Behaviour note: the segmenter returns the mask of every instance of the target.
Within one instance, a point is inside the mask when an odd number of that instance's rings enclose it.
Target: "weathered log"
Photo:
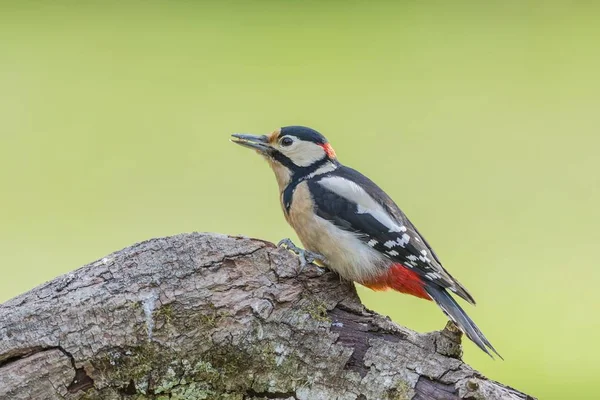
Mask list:
[[[297,275],[298,261],[294,255],[267,242],[223,235],[194,233],[150,240],[124,249],[25,293],[0,306],[0,399],[9,399],[414,399],[533,399],[523,393],[487,379],[461,361],[460,334],[450,329],[426,334],[418,334],[400,326],[362,306],[351,283],[344,282],[332,272],[322,274],[310,267]]]

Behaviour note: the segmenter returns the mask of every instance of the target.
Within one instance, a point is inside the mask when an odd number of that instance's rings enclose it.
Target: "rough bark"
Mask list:
[[[418,334],[362,307],[352,284],[340,281],[331,271],[321,275],[312,267],[297,275],[298,259],[292,254],[263,241],[220,235],[194,233],[147,241],[122,250],[47,283],[0,306],[0,399],[338,399],[342,400],[389,399],[533,399],[524,394],[486,378],[461,361],[460,335],[450,329],[426,334]]]

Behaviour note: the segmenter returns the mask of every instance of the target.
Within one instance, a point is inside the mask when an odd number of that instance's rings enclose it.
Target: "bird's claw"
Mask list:
[[[300,266],[298,270],[298,274],[300,274],[308,264],[312,264],[320,275],[325,273],[325,269],[318,266],[315,261],[325,262],[325,257],[320,254],[303,249],[298,247],[288,238],[280,240],[277,246],[285,248],[294,253],[299,257],[300,261]]]

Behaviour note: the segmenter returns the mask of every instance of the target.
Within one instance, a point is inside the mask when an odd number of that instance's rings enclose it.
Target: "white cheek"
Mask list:
[[[282,150],[282,153],[292,160],[295,164],[302,167],[306,167],[311,165],[315,162],[322,159],[326,156],[324,149],[320,146],[314,143],[298,141],[289,149]]]

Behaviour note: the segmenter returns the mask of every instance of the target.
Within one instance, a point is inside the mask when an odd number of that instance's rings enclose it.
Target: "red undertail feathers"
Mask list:
[[[431,300],[431,298],[424,288],[424,280],[415,272],[401,264],[397,263],[391,266],[386,273],[373,280],[360,283],[374,290],[383,290],[392,289],[403,293],[412,295],[424,299]]]

